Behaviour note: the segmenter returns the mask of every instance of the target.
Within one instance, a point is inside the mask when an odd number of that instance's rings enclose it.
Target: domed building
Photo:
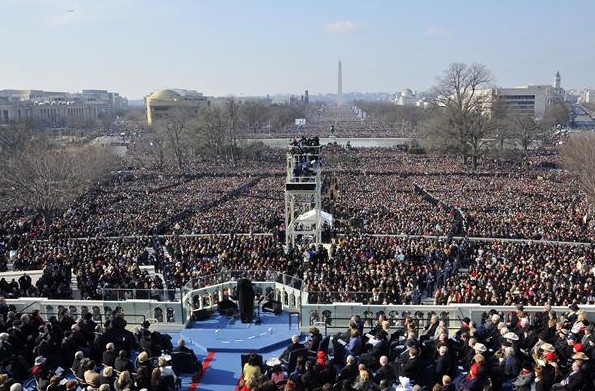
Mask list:
[[[188,112],[192,115],[197,114],[202,107],[209,105],[209,100],[201,93],[190,90],[181,90],[166,89],[159,90],[145,97],[145,102],[147,110],[147,116],[148,126],[152,125],[154,121],[166,118],[169,113],[174,110],[183,110]]]
[[[395,102],[395,104],[403,106],[414,106],[417,100],[416,95],[411,89],[407,88],[406,88],[396,95]]]

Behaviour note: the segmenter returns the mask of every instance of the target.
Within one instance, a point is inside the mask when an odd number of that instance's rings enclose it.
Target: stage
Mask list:
[[[260,312],[260,323],[254,320],[249,323],[243,323],[238,319],[232,316],[227,316],[214,313],[207,320],[199,321],[191,321],[186,329],[180,332],[181,336],[198,350],[206,352],[266,353],[288,345],[292,335],[299,334],[297,315],[283,311],[278,315],[267,312]],[[293,317],[290,328],[290,315]]]
[[[175,334],[173,341],[174,345],[180,337],[184,339],[188,347],[194,350],[199,359],[203,360],[204,374],[199,384],[192,384],[188,379],[184,379],[183,390],[198,391],[214,391],[233,390],[239,380],[241,372],[241,355],[248,353],[257,353],[263,356],[264,361],[277,356],[291,343],[291,335],[300,335],[297,315],[284,311],[277,315],[266,312],[260,312],[260,322],[243,323],[238,319],[215,313],[211,314],[208,319],[201,321],[191,321],[186,328]]]

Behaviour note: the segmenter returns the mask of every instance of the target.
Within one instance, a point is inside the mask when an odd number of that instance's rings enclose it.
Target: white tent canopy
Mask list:
[[[297,218],[297,222],[301,223],[310,224],[316,224],[316,208],[302,214]],[[320,213],[320,217],[321,223],[325,223],[325,222],[331,226],[333,225],[333,216],[330,214],[321,210]]]

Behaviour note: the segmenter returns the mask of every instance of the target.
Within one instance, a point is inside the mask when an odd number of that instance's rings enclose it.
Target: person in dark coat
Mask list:
[[[346,365],[341,369],[337,375],[336,382],[347,380],[352,381],[358,374],[358,368],[356,360],[353,356],[348,356],[346,360]]]
[[[289,360],[289,354],[293,351],[295,350],[304,348],[304,345],[299,342],[299,336],[295,335],[294,334],[291,338],[291,344],[284,350],[280,356],[281,361],[282,360],[287,361]]]
[[[383,380],[387,380],[391,385],[396,379],[397,375],[394,367],[389,361],[387,356],[383,356],[379,358],[380,367],[376,371],[374,379],[376,383],[380,383]]]
[[[193,350],[190,349],[185,346],[185,341],[184,339],[180,339],[177,344],[177,347],[173,349],[172,353],[180,352],[187,353],[191,355],[191,364],[194,370],[198,372],[202,372],[202,363],[196,356]]]
[[[318,371],[317,364],[315,364],[311,361],[307,361],[305,364],[305,373],[301,377],[301,383],[304,389],[308,391],[312,391],[317,388],[321,385],[320,377]]]
[[[407,349],[409,353],[402,357],[401,356],[397,362],[399,374],[399,376],[406,377],[417,382],[419,381],[419,374],[421,370],[421,361],[419,351],[417,347],[411,347]]]
[[[118,357],[114,360],[114,369],[119,372],[128,371],[131,373],[134,372],[134,366],[132,362],[130,360],[128,354],[126,350],[121,350],[119,353]]]
[[[435,380],[438,381],[445,375],[450,375],[452,368],[453,359],[448,347],[443,345],[438,348],[438,356],[436,360],[435,371]]]
[[[319,329],[315,327],[311,327],[309,330],[309,339],[305,345],[304,346],[309,350],[314,351],[318,351],[320,343],[322,340],[322,335],[319,330]]]
[[[103,365],[112,367],[115,365],[115,361],[118,356],[118,353],[116,352],[114,343],[111,342],[106,344],[106,349],[103,353],[102,358],[102,363]]]

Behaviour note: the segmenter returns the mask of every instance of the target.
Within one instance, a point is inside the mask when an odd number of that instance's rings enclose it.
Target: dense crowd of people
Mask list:
[[[186,347],[182,338],[174,348],[170,336],[150,329],[150,323],[146,322],[132,331],[127,326],[126,315],[120,307],[102,316],[88,312],[79,316],[72,315],[66,307],[60,307],[58,315],[44,319],[38,310],[18,313],[14,306],[7,305],[4,297],[0,297],[0,387],[5,390],[18,391],[29,389],[44,390],[89,390],[112,391],[138,390],[165,391],[172,390],[176,384],[178,367],[170,365],[164,352],[172,356],[180,353],[188,361],[187,367],[192,366],[190,374],[202,375],[202,365],[193,352]]]
[[[0,268],[23,271],[23,276],[12,280],[0,279],[0,294],[7,298],[30,297],[73,298],[72,278],[81,299],[103,299],[154,298],[162,301],[164,288],[174,289],[203,277],[234,271],[256,271],[265,276],[272,271],[302,280],[310,303],[357,302],[372,304],[419,304],[429,296],[435,304],[478,303],[485,305],[572,305],[595,304],[595,227],[584,196],[577,192],[572,175],[550,168],[552,156],[531,154],[521,166],[498,162],[485,163],[480,172],[470,172],[466,166],[452,158],[419,156],[388,148],[354,149],[331,146],[323,148],[322,161],[326,178],[322,208],[334,215],[333,238],[329,248],[306,245],[284,248],[284,184],[287,177],[285,156],[276,153],[260,161],[247,161],[234,168],[225,162],[189,161],[190,172],[184,176],[164,175],[157,170],[123,170],[79,198],[49,222],[30,212],[15,208],[0,211]],[[506,349],[494,344],[481,362],[492,362],[500,349],[506,362]],[[428,339],[421,339],[426,344],[407,346],[406,353],[415,348],[428,359]],[[376,379],[363,374],[349,385],[358,389],[375,389],[354,385]],[[43,269],[43,274],[35,283],[27,278],[27,271]],[[466,337],[482,340],[484,326],[477,326],[477,333]],[[385,354],[399,373],[400,358]],[[154,265],[159,274],[152,274],[140,265]],[[26,364],[32,366],[37,355],[28,353]],[[342,345],[335,345],[335,354],[341,355]],[[362,359],[363,349],[350,356]],[[301,375],[317,371],[311,365]],[[438,358],[441,344],[430,357]],[[371,365],[380,366],[380,355]],[[535,359],[531,370],[541,367]],[[352,352],[350,347],[344,356],[346,361]],[[458,224],[462,214],[466,224]],[[460,360],[460,352],[451,352]]]
[[[449,158],[431,158],[404,153],[394,149],[345,149],[333,146],[323,148],[324,173],[331,179],[323,197],[323,208],[334,216],[332,251],[303,247],[283,249],[284,211],[283,185],[286,175],[281,153],[269,161],[251,162],[236,167],[197,160],[193,169],[209,174],[179,177],[131,170],[120,173],[83,196],[46,226],[41,220],[13,209],[4,212],[0,225],[2,264],[10,262],[15,270],[64,268],[60,274],[53,270],[55,284],[35,285],[24,294],[8,282],[0,287],[7,296],[34,295],[44,291],[55,298],[67,298],[70,272],[76,276],[81,297],[100,298],[110,289],[148,289],[175,288],[193,278],[219,270],[272,269],[304,280],[309,292],[327,292],[310,294],[312,302],[329,302],[336,299],[369,302],[373,288],[387,298],[386,303],[418,303],[421,297],[432,296],[437,303],[459,302],[512,303],[519,297],[530,303],[539,303],[542,298],[534,291],[538,273],[562,267],[573,277],[571,286],[558,283],[556,272],[538,276],[540,283],[548,282],[556,289],[555,304],[593,302],[592,281],[593,250],[588,246],[540,245],[540,240],[591,241],[595,238],[585,199],[571,189],[572,178],[568,173],[541,169],[539,155],[529,155],[527,166],[512,173],[508,165],[488,164],[481,173],[469,173],[461,163]],[[533,240],[522,243],[480,242],[452,237],[456,235]],[[137,264],[157,264],[165,276],[164,281],[140,274]],[[445,242],[421,238],[365,238],[367,234],[446,236]],[[349,277],[329,273],[335,269],[356,270],[367,277],[349,281]],[[470,265],[470,273],[458,275],[450,270],[455,265]],[[186,234],[214,235],[227,234],[231,237],[184,238]],[[456,210],[464,214],[466,225],[456,224]],[[517,282],[515,289],[505,294],[504,282]],[[154,239],[155,233],[174,233],[174,237]],[[312,261],[308,270],[302,266],[305,253]],[[266,234],[262,237],[241,236],[245,234]],[[456,249],[456,261],[448,250]],[[549,165],[552,156],[542,155]],[[429,290],[427,280],[435,283]],[[129,235],[137,239],[119,239]]]
[[[296,335],[280,357],[285,366],[260,369],[255,356],[244,365],[242,384],[242,390],[367,390],[434,390],[473,391],[490,390],[587,391],[595,389],[595,325],[589,321],[587,314],[573,303],[565,313],[556,313],[548,306],[538,313],[526,313],[523,306],[517,306],[517,310],[510,313],[499,313],[495,310],[483,313],[481,321],[474,322],[469,318],[462,319],[459,330],[448,330],[448,319],[439,314],[431,313],[424,320],[405,314],[403,318],[390,318],[382,312],[376,313],[377,321],[369,326],[359,314],[351,318],[348,330],[324,338],[316,327],[311,327],[307,338],[302,343]]]

